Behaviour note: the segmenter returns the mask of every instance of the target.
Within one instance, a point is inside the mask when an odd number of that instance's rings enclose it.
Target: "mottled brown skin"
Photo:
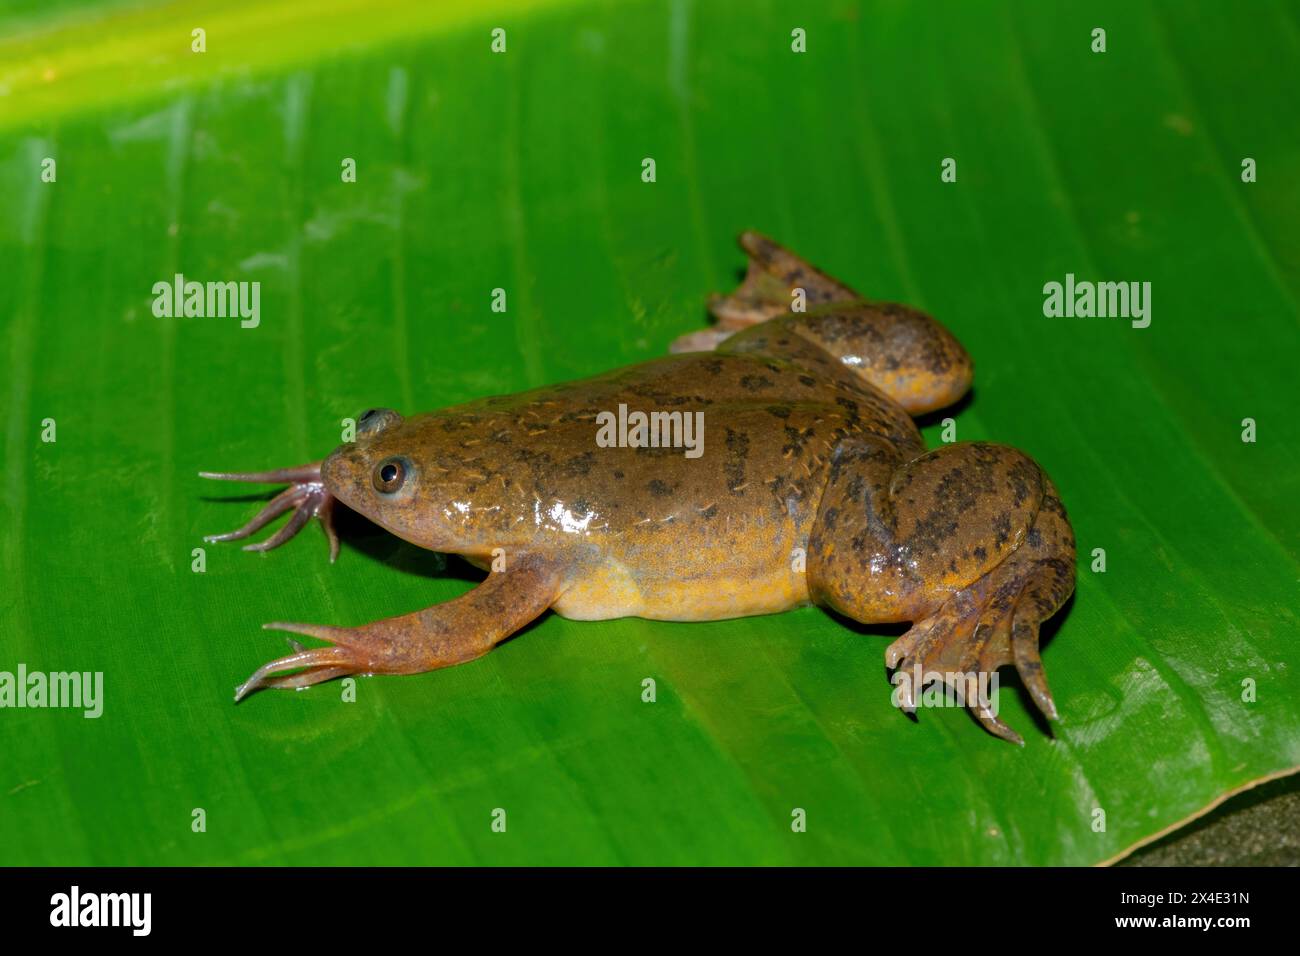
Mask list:
[[[925,314],[901,305],[872,303],[755,232],[743,234],[750,272],[736,293],[710,302],[717,326],[679,339],[676,355],[587,379],[404,418],[392,410],[371,410],[359,420],[357,439],[315,464],[285,471],[211,477],[292,483],[252,523],[218,541],[247,536],[282,511],[296,509],[290,523],[257,550],[278,546],[314,515],[322,517],[336,553],[331,517],[335,499],[410,542],[496,568],[461,599],[355,629],[295,624],[267,625],[325,639],[331,647],[303,649],[260,668],[240,690],[239,697],[261,687],[301,687],[348,673],[417,673],[474,659],[549,608],[566,617],[591,620],[633,615],[662,620],[705,620],[776,612],[814,601],[864,623],[915,622],[885,653],[889,666],[940,672],[992,671],[1013,663],[1042,711],[1056,717],[1038,654],[1038,625],[1059,608],[1074,588],[1074,537],[1055,488],[1035,462],[1016,449],[985,443],[957,443],[927,452],[911,416],[944,407],[967,392],[973,371],[969,357],[947,330]],[[704,412],[703,455],[692,460],[679,448],[599,447],[597,416],[622,404],[630,410]],[[973,705],[975,716],[993,733],[1018,742],[1019,737],[992,713]]]

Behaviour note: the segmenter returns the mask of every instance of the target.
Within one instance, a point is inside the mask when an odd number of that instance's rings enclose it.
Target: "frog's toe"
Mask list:
[[[1050,719],[1059,720],[1059,714],[1046,681],[1038,647],[1039,622],[1018,618],[1012,629],[1012,648],[1017,671],[1041,712]]]
[[[999,623],[989,627],[975,614],[956,614],[942,609],[935,616],[917,623],[886,650],[886,664],[895,670],[896,702],[905,712],[913,713],[924,699],[924,687],[936,684],[946,685],[955,700],[968,708],[979,723],[995,736],[1022,745],[1024,740],[998,716],[991,696],[987,691],[993,674],[1002,663],[1010,662],[1006,627]]]
[[[711,351],[733,334],[753,325],[792,314],[797,300],[803,300],[803,307],[837,303],[857,302],[862,298],[850,288],[755,230],[747,230],[738,237],[739,244],[748,256],[748,269],[740,285],[731,294],[711,294],[707,304],[716,321],[715,327],[679,337],[670,347],[671,353]]]
[[[227,533],[203,536],[205,542],[224,542],[242,539],[256,532],[284,512],[297,506],[300,497],[299,486],[292,486],[277,495],[256,515],[246,524],[237,530]],[[205,478],[209,476],[202,473]]]
[[[924,686],[938,680],[952,688],[978,721],[994,736],[1022,745],[1023,739],[999,717],[986,690],[1000,667],[1013,664],[1037,706],[1051,720],[1059,715],[1046,681],[1038,646],[1039,622],[1056,610],[1063,572],[1040,560],[1023,565],[1011,564],[951,596],[933,614],[921,620],[888,647],[885,656],[887,666],[907,675],[899,684],[898,704],[907,712],[915,711]]]
[[[1039,630],[1041,622],[1052,616],[1059,608],[1073,588],[1073,567],[1060,557],[1033,561],[1025,584],[1016,601],[1010,633],[1010,641],[1013,661],[1022,680],[1041,711],[1052,720],[1058,719],[1058,712],[1047,684],[1039,651]]]
[[[725,329],[720,327],[715,327],[681,335],[671,343],[669,350],[672,354],[713,351],[724,341],[734,334],[734,330]]]
[[[970,708],[971,712],[979,723],[993,735],[1019,746],[1024,746],[1024,740],[1022,736],[998,717],[991,709],[978,704]]]
[[[274,660],[257,669],[236,691],[234,701],[238,703],[253,692],[263,689],[301,689],[339,677],[355,674],[359,672],[353,653],[343,645],[308,649],[298,642],[290,640],[294,653]],[[277,624],[265,625],[269,628],[292,630],[306,626]]]
[[[320,462],[293,468],[251,473],[230,473],[200,472],[200,477],[219,480],[264,483],[290,482],[290,486],[281,492],[244,526],[229,533],[205,536],[204,541],[221,542],[243,539],[258,531],[285,511],[294,510],[290,520],[272,536],[264,541],[243,547],[248,551],[266,551],[276,548],[294,536],[315,516],[320,519],[329,543],[331,564],[338,558],[339,543],[333,522],[335,499],[325,487],[320,475]]]
[[[739,244],[749,257],[749,266],[745,278],[735,292],[728,296],[718,297],[710,302],[710,309],[722,324],[732,328],[740,328],[790,312],[795,291],[801,289],[808,305],[861,300],[861,296],[848,286],[818,269],[806,261],[767,237],[753,230],[747,230],[738,237]]]
[[[301,689],[343,676],[387,672],[391,670],[391,648],[386,648],[382,634],[367,633],[367,628],[353,628],[286,622],[273,622],[263,625],[264,629],[284,631],[311,637],[328,642],[330,646],[309,648],[293,638],[287,639],[294,653],[271,661],[256,670],[236,691],[235,703],[260,689]]]

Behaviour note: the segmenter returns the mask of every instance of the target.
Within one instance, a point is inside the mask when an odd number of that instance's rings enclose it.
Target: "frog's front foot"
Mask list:
[[[204,541],[221,542],[246,538],[286,511],[293,509],[293,515],[285,525],[267,540],[243,547],[249,551],[266,551],[277,547],[294,536],[313,517],[319,518],[329,541],[330,561],[334,562],[338,555],[339,543],[333,522],[333,513],[336,499],[326,488],[321,476],[321,461],[295,467],[255,473],[229,473],[199,472],[201,477],[219,480],[261,483],[289,483],[289,487],[281,492],[244,526],[235,531],[224,534],[205,536]]]
[[[1023,745],[1023,739],[997,716],[995,701],[989,692],[993,677],[1002,665],[1013,664],[1039,709],[1050,719],[1058,719],[1057,710],[1045,678],[1038,645],[1039,623],[1059,606],[1062,593],[1073,580],[1073,568],[1055,559],[1020,561],[1013,559],[968,586],[956,592],[931,615],[917,622],[885,650],[886,665],[894,670],[899,702],[905,711],[914,713],[922,686],[936,680],[954,690],[984,728],[1004,740]]]

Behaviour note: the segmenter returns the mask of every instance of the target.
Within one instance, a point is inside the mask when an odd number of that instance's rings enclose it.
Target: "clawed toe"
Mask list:
[[[885,662],[890,669],[907,675],[905,679],[896,679],[898,705],[910,714],[923,700],[920,687],[937,680],[958,692],[957,701],[965,704],[983,727],[999,738],[1023,745],[1023,738],[997,716],[996,704],[981,691],[974,700],[968,698],[971,686],[996,688],[995,675],[1000,666],[1013,665],[1039,710],[1052,721],[1060,718],[1046,681],[1038,646],[1038,627],[1043,604],[1035,599],[1036,569],[1032,566],[992,588],[985,581],[954,595],[930,616],[917,622],[885,650]]]
[[[236,704],[257,690],[266,689],[301,689],[326,681],[360,672],[354,652],[345,646],[337,645],[321,648],[307,648],[298,640],[288,639],[294,653],[269,662],[256,670],[235,692]],[[286,630],[330,640],[329,633],[342,629],[275,622],[263,626],[268,629]]]
[[[970,708],[977,721],[987,730],[995,736],[1019,746],[1024,746],[1024,739],[1013,729],[1003,721],[989,708],[980,706]]]
[[[1038,622],[1031,623],[1023,619],[1017,619],[1011,630],[1011,646],[1017,671],[1041,712],[1052,721],[1060,718],[1046,680],[1038,648]]]
[[[714,351],[721,343],[734,334],[734,330],[716,327],[697,331],[680,336],[671,343],[669,351],[674,354],[692,352],[701,352]]]

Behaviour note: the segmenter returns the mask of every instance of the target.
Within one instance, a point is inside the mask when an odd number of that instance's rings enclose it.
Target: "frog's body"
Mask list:
[[[588,379],[408,417],[380,409],[361,417],[357,438],[314,466],[228,478],[289,481],[293,484],[247,527],[222,539],[249,534],[279,512],[296,507],[292,522],[260,548],[277,546],[316,513],[327,525],[335,498],[415,545],[461,555],[492,572],[481,586],[453,602],[360,628],[275,625],[332,641],[333,647],[299,651],[259,670],[240,693],[263,686],[300,687],[347,673],[412,673],[473,659],[546,610],[584,621],[629,616],[688,622],[770,613],[817,601],[864,622],[917,622],[887,653],[887,661],[947,673],[1015,664],[1042,709],[1055,716],[1037,653],[1037,625],[1056,610],[1073,589],[1074,541],[1054,487],[1033,461],[1013,449],[978,443],[949,445],[928,454],[911,416],[951,404],[970,387],[971,362],[952,336],[930,317],[905,307],[873,304],[754,232],[744,234],[751,272],[735,295],[713,301],[718,328],[679,340],[688,352]],[[649,448],[645,432],[617,448],[597,438],[615,415],[634,424],[637,411],[651,416],[678,445]],[[995,715],[976,706],[980,722],[1003,737],[1018,739]],[[801,293],[808,311],[788,311]]]
[[[493,548],[512,554],[566,551],[581,559],[582,570],[552,607],[566,617],[594,620],[632,615],[665,620],[705,620],[781,611],[808,601],[807,582],[791,555],[806,548],[835,442],[846,435],[879,433],[886,442],[917,452],[921,441],[910,418],[892,403],[858,385],[818,379],[791,362],[748,355],[694,353],[666,358],[584,380],[506,397],[492,398],[406,419],[391,433],[341,451],[324,463],[324,480],[344,502],[372,513],[358,497],[372,496],[370,456],[403,455],[417,463],[420,479],[411,498],[373,513],[383,527],[417,544],[489,563]],[[682,447],[598,447],[598,415],[622,406],[630,412],[676,411],[679,416],[703,410],[702,455],[690,460]]]

